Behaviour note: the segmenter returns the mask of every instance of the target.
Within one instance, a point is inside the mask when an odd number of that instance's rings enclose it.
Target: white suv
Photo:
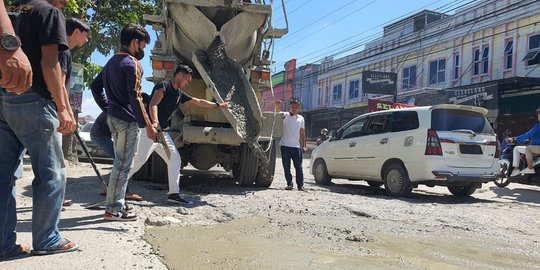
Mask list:
[[[329,184],[332,178],[343,178],[353,180],[366,180],[370,186],[377,187],[384,185],[387,193],[392,196],[405,196],[420,184],[431,186],[446,186],[454,196],[469,196],[484,183],[494,180],[498,176],[499,166],[497,162],[499,155],[499,145],[494,131],[485,117],[487,109],[469,106],[443,104],[434,106],[419,107],[369,113],[354,118],[333,134],[333,138],[321,144],[313,151],[310,163],[310,170],[318,184]]]

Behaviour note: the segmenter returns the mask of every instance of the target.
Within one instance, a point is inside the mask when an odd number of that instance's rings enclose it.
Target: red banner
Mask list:
[[[386,101],[381,100],[369,99],[368,102],[368,108],[369,112],[379,111],[384,110],[397,109],[402,108],[415,107],[414,105],[404,104],[406,103],[401,103]]]

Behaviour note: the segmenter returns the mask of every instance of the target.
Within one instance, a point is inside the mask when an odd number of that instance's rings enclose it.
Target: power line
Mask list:
[[[395,50],[400,49],[411,44],[412,43],[416,42],[415,40],[410,42],[402,44],[390,50],[383,50],[384,43],[381,45],[381,48],[375,47],[367,51],[363,51],[363,54],[366,55],[376,51],[380,49],[382,51],[376,54],[363,57],[354,61],[335,66],[328,71],[332,71],[351,64],[376,56],[383,54],[387,54],[387,53]],[[460,27],[474,23],[478,20],[486,18],[483,17],[488,17],[487,19],[493,18],[500,15],[498,12],[505,9],[509,9],[510,7],[515,6],[520,3],[515,3],[513,4],[494,11],[475,18],[467,21],[462,22],[459,24],[453,25],[454,28]],[[446,30],[441,31],[435,32],[429,35],[422,38],[424,40],[436,37],[440,34]],[[538,0],[525,4],[521,6],[514,7],[513,9],[505,11],[507,12],[527,6],[540,1],[540,0]],[[385,43],[389,43],[395,40],[395,39],[385,42]],[[432,43],[426,45],[426,47],[434,44]],[[497,25],[497,22],[493,23]],[[460,37],[459,35],[455,37]]]
[[[373,55],[363,57],[351,62],[342,64],[343,65],[337,65],[327,70],[318,72],[302,78],[304,79],[308,79],[312,77],[318,76],[323,73],[330,72],[334,71],[346,66],[374,57],[393,51],[399,48],[399,47],[391,50],[380,52]],[[461,46],[473,43],[481,40],[499,35],[505,34],[505,32],[501,32],[483,37],[477,40],[472,40],[461,44]],[[520,26],[512,29],[508,29],[507,31],[513,31],[521,28],[526,27],[537,24],[539,22],[534,22],[529,24]],[[449,49],[441,49],[436,51],[432,51],[428,54],[424,54],[423,56],[436,54],[437,53],[446,51]],[[524,5],[513,9],[521,8],[540,1],[540,0],[537,0]],[[362,71],[354,73],[348,75],[351,76],[358,75]],[[388,56],[391,57],[396,57],[402,54],[398,53],[396,54]],[[493,24],[487,27],[493,26],[499,24],[499,22],[494,22]],[[387,67],[389,65],[382,65],[379,69]],[[426,45],[429,46],[433,44],[433,43]],[[480,19],[481,17],[475,18]],[[461,74],[468,72],[466,71]]]
[[[289,16],[296,11],[313,1],[314,0],[308,0],[302,4],[291,11],[286,14],[289,15]],[[283,16],[273,22],[276,23],[281,21],[286,18]]]
[[[378,32],[371,35],[356,41],[347,44],[336,49],[337,50],[344,49],[340,51],[331,55],[324,55],[322,54],[315,56],[301,62],[317,62],[321,60],[320,57],[324,58],[329,57],[335,56],[358,48],[364,45],[369,42],[374,40],[382,34]],[[371,31],[385,25],[398,21],[402,19],[418,12],[428,6],[424,6],[418,10],[413,11],[400,17],[378,25],[368,30],[355,35],[338,42],[319,50],[295,59],[302,59],[310,55],[323,51],[328,48],[332,47],[336,45],[344,42],[360,35]],[[450,4],[446,4],[434,10],[436,11],[440,9],[442,13],[448,12],[462,7],[476,1],[474,0],[470,1],[457,7],[446,10],[442,10],[445,6],[458,4],[468,0],[460,0]]]

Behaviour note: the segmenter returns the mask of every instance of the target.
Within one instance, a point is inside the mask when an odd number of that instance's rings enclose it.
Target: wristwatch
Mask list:
[[[220,104],[218,102],[214,102],[216,106],[215,108],[219,108]]]
[[[14,51],[21,47],[21,42],[19,38],[19,37],[13,34],[7,33],[3,33],[1,34],[0,35],[0,48],[1,48],[8,51]]]

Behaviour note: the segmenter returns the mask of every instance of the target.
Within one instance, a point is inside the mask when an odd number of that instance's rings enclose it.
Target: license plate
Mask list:
[[[461,154],[468,154],[481,155],[483,154],[482,149],[480,145],[461,145],[459,146]]]

